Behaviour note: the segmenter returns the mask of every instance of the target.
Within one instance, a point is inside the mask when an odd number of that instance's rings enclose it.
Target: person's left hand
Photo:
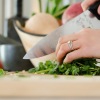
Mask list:
[[[80,31],[80,32],[64,36],[59,39],[56,49],[56,53],[57,59],[59,62],[72,62],[74,60],[81,58],[100,58],[100,30],[98,29],[93,29],[87,28]],[[68,41],[72,40],[70,41],[72,41],[72,51],[68,45]]]
[[[89,6],[90,6],[96,2],[100,0],[84,0],[81,5],[83,9],[83,11],[87,10]],[[97,10],[97,11],[100,16],[100,4]]]

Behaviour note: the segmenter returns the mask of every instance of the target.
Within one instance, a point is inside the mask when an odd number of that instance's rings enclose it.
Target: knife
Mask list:
[[[100,4],[100,0],[94,4],[93,5],[89,7],[90,8],[78,16],[74,18],[68,22],[61,26],[51,33],[46,36],[41,40],[33,47],[31,48],[23,58],[24,59],[32,59],[44,56],[52,53],[55,52],[56,46],[60,37],[65,35],[70,34],[77,32],[82,29],[85,28],[89,28],[100,29],[100,16],[97,12],[97,10]],[[92,13],[95,17],[91,17],[90,14]]]

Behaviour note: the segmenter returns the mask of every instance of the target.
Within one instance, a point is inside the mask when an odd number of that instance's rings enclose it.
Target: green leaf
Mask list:
[[[33,16],[37,13],[35,13],[33,11],[32,16]]]
[[[64,7],[63,2],[62,0],[48,0],[47,2],[46,9],[46,13],[48,13],[52,15],[57,18],[61,19],[62,15],[65,10],[69,5],[65,5]],[[52,7],[51,8],[51,6],[52,6]]]
[[[39,4],[39,9],[41,13],[42,11],[42,1],[40,0],[38,0]]]
[[[39,65],[38,70],[45,70],[45,67],[42,61],[41,63],[40,61]]]
[[[72,75],[78,75],[79,72],[79,68],[75,66],[72,66]]]
[[[62,0],[53,0],[56,6],[59,6],[62,2]]]
[[[53,16],[56,12],[56,8],[57,9],[55,6],[54,8],[52,8],[51,13]]]
[[[62,15],[66,9],[69,5],[65,5],[67,6],[62,7],[59,11],[54,14],[53,15],[53,16],[58,18],[59,16],[63,16]]]
[[[0,69],[0,76],[1,76],[5,75],[5,71],[2,69]]]
[[[33,73],[37,71],[36,70],[35,68],[32,68],[28,70],[29,73]]]
[[[69,75],[70,73],[70,68],[68,68],[65,73],[65,75]]]
[[[44,12],[49,13],[50,11],[49,4],[49,0],[48,0],[46,6],[46,11]]]
[[[65,68],[67,67],[63,64],[59,66],[59,71],[63,73],[65,72],[67,68]]]
[[[54,78],[58,78],[58,75],[56,74],[54,74]]]
[[[88,71],[90,66],[86,65],[85,65],[82,67],[82,71]]]
[[[62,7],[59,9],[59,11],[66,10],[67,7],[68,9],[69,5],[66,5]]]

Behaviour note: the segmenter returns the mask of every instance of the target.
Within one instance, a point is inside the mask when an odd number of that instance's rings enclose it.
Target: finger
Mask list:
[[[80,58],[84,58],[86,56],[84,51],[83,53],[81,49],[79,49],[74,51],[73,51],[67,54],[64,60],[64,63],[68,63],[72,62],[72,61]]]
[[[56,52],[55,50],[56,55],[57,55],[60,48],[60,44],[58,43],[56,47]]]
[[[72,41],[77,40],[78,36],[79,35],[72,33],[74,34],[69,34],[60,38],[58,41],[58,43],[62,44],[68,41],[69,40],[74,40]]]
[[[100,6],[99,4],[98,11],[99,16],[100,14]]]
[[[57,55],[57,60],[60,62],[62,62],[63,58],[65,57],[68,52],[75,50],[80,48],[80,42],[76,41],[73,41],[72,48],[72,49],[69,48],[68,43],[65,43],[61,45]]]
[[[55,52],[55,50],[54,50],[49,46],[47,45],[49,44],[47,44],[43,45],[43,47],[41,48],[41,52],[42,50],[44,54],[49,54]]]
[[[83,9],[83,11],[87,10],[89,6],[90,6],[97,1],[99,0],[84,0],[81,5]]]
[[[70,40],[74,41],[78,39],[78,34],[71,34],[64,36],[59,39],[58,42],[57,46],[56,47],[56,56],[59,50],[61,45],[69,41]]]

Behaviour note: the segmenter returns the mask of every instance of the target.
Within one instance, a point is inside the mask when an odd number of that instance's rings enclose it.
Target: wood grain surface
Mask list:
[[[100,76],[59,76],[56,78],[52,75],[42,75],[24,74],[10,74],[0,78],[0,97],[100,97]]]

